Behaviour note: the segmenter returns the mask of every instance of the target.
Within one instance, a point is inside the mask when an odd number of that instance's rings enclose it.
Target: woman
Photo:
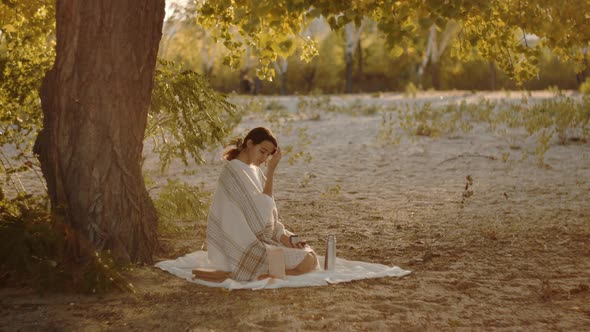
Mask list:
[[[216,271],[194,270],[196,278],[212,281],[222,281],[228,278],[240,281],[254,280],[272,276],[269,272],[269,253],[279,249],[282,253],[281,262],[284,262],[286,275],[298,275],[312,271],[319,266],[316,254],[304,241],[296,241],[297,237],[286,229],[279,221],[276,206],[272,197],[275,172],[282,155],[276,139],[270,130],[261,126],[251,130],[244,139],[233,140],[234,146],[224,153],[225,164],[218,181],[218,185],[208,217],[207,237],[209,261]],[[266,177],[259,167],[263,163],[267,163]],[[271,270],[275,265],[274,253],[270,264]]]

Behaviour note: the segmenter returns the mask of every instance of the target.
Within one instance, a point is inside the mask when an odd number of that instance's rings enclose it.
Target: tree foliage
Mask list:
[[[15,173],[34,168],[37,163],[31,154],[33,139],[42,123],[41,106],[38,92],[43,76],[53,63],[55,55],[53,34],[55,27],[55,9],[53,1],[45,0],[26,0],[22,1],[8,0],[3,0],[0,6],[0,147],[11,146],[16,153],[6,153],[2,151],[0,158],[1,165],[0,172],[7,174],[9,178]],[[21,184],[17,186],[18,179],[12,181],[18,193],[25,189]]]
[[[420,29],[424,29],[434,23],[443,28],[448,20],[460,22],[462,27],[455,48],[455,55],[470,54],[475,47],[484,58],[494,60],[500,68],[519,81],[532,77],[536,74],[536,65],[540,49],[546,46],[565,59],[582,63],[582,49],[588,46],[590,35],[590,2],[571,0],[559,2],[548,0],[498,0],[492,1],[474,0],[452,1],[419,0],[401,1],[372,0],[368,1],[349,0],[343,1],[317,0],[264,0],[258,1],[226,0],[221,1],[205,1],[197,3],[199,23],[215,30],[216,34],[232,52],[227,61],[231,65],[239,60],[239,55],[247,45],[257,50],[261,66],[259,73],[261,77],[268,77],[272,72],[271,63],[280,56],[285,58],[294,53],[293,41],[303,39],[300,33],[305,23],[316,17],[323,16],[333,29],[338,29],[352,21],[358,26],[364,17],[376,20],[380,29],[386,33],[388,43],[394,55],[399,55],[412,44],[412,39]],[[541,39],[537,45],[531,45],[522,37],[533,33]],[[311,41],[304,40],[311,52],[314,46]],[[310,53],[304,52],[302,56],[307,57]]]
[[[199,74],[189,70],[182,70],[180,66],[168,61],[161,60],[157,65],[150,109],[148,125],[145,136],[154,139],[154,152],[159,153],[162,171],[167,167],[172,160],[179,159],[187,164],[190,157],[197,163],[203,163],[201,153],[208,148],[221,144],[239,122],[240,117],[233,104],[227,101],[227,97],[212,90],[206,78]]]
[[[53,34],[55,27],[55,10],[53,1],[45,0],[31,0],[19,1],[3,0],[0,9],[0,108],[2,112],[0,119],[0,146],[7,144],[14,144],[19,148],[30,149],[30,139],[25,139],[41,126],[40,107],[38,91],[43,76],[53,63],[55,55],[55,43],[53,39]]]

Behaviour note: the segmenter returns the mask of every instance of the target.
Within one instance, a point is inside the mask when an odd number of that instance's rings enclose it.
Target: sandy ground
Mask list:
[[[302,235],[323,255],[325,235],[332,233],[337,235],[339,256],[348,259],[395,265],[414,271],[408,277],[374,279],[324,287],[257,291],[228,291],[191,284],[152,267],[139,267],[128,276],[137,290],[137,294],[110,294],[102,296],[58,295],[39,296],[28,289],[0,289],[0,330],[42,330],[123,331],[330,330],[334,331],[395,330],[555,330],[590,331],[590,143],[553,144],[544,158],[549,167],[539,167],[533,158],[522,161],[516,156],[503,163],[500,155],[508,149],[506,140],[479,127],[465,135],[437,138],[420,137],[415,143],[404,139],[398,146],[384,145],[375,139],[381,123],[381,115],[356,116],[322,112],[318,121],[294,121],[295,128],[306,127],[313,140],[307,149],[313,158],[311,162],[281,163],[275,185],[275,197],[283,223],[290,229]],[[164,249],[156,259],[169,259],[200,249],[205,239],[206,223],[180,222],[183,232],[160,236]],[[204,181],[206,189],[213,190],[220,168],[217,151],[210,154],[207,165],[190,167],[197,175],[187,175],[186,168],[178,165],[172,168],[169,175],[196,184]],[[420,94],[413,102],[430,101],[434,103],[476,101],[482,94],[451,92]],[[371,95],[332,97],[334,103],[360,102],[385,104],[407,101],[401,94],[389,94],[376,98]],[[463,199],[466,175],[473,177],[473,196]],[[246,118],[238,130],[244,130],[261,124],[257,118]],[[296,142],[296,134],[279,136],[283,145]],[[295,106],[296,98],[275,98],[289,107]],[[507,99],[506,93],[487,93],[486,98]],[[547,94],[537,94],[534,98],[547,98]]]

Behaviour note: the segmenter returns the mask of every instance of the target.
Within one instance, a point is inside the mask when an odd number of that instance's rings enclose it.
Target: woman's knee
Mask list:
[[[298,270],[305,273],[313,270],[317,267],[318,263],[317,257],[314,252],[309,252],[311,253],[308,253],[297,267]]]

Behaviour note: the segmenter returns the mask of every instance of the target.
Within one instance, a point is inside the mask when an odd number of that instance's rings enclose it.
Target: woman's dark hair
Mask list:
[[[273,154],[278,146],[277,140],[273,134],[270,129],[263,127],[258,127],[253,129],[243,138],[240,137],[232,139],[227,147],[223,157],[227,160],[232,160],[236,158],[239,154],[247,145],[248,140],[252,140],[253,144],[256,145],[261,143],[264,141],[268,141],[272,143],[275,147]]]

